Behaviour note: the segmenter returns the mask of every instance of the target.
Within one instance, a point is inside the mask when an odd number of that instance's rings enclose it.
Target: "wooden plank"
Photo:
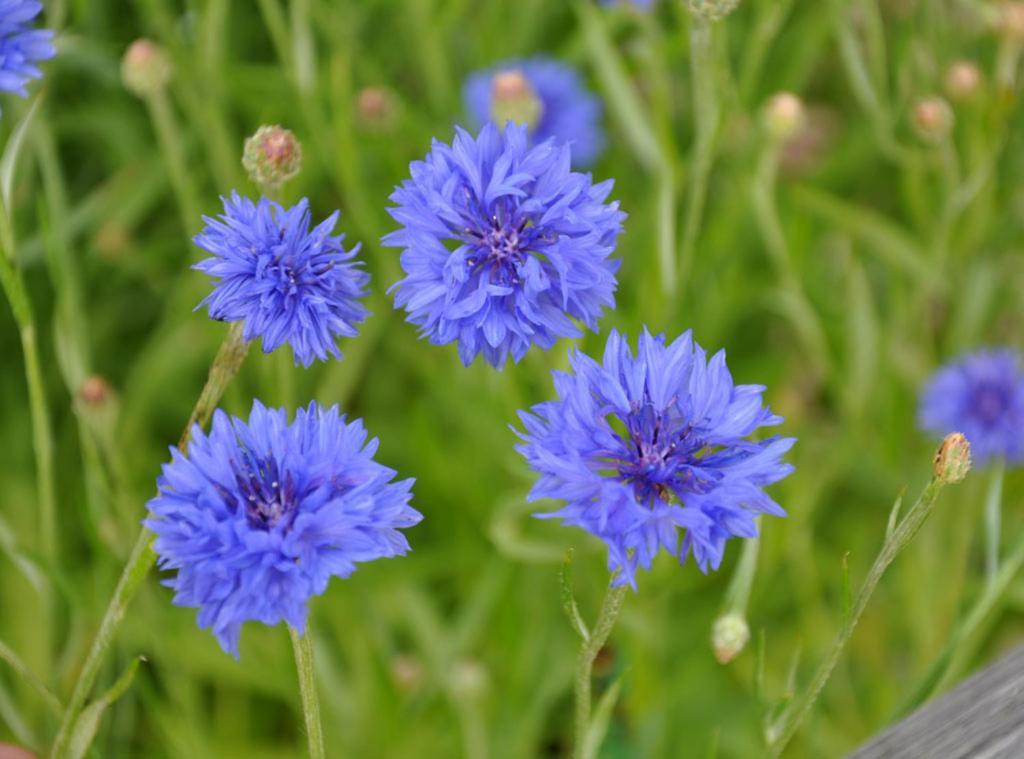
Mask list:
[[[1024,759],[1024,645],[994,664],[976,674],[946,694],[921,708],[850,755],[850,759]]]

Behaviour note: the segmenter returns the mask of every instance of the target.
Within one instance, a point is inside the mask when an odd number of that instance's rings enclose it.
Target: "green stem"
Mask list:
[[[50,753],[51,758],[56,759],[65,756],[74,725],[93,687],[101,665],[130,604],[157,559],[152,547],[155,536],[144,527],[139,533],[78,676]],[[242,321],[232,324],[211,366],[208,378],[189,417],[178,446],[183,453],[186,449],[195,425],[205,426],[232,378],[236,375],[247,353],[248,345],[243,336]]]
[[[985,514],[986,560],[986,582],[990,585],[995,581],[999,570],[999,553],[1001,530],[1001,506],[1005,467],[1005,462],[999,458],[993,465],[985,500],[984,510]]]
[[[768,730],[768,753],[772,758],[780,755],[810,711],[829,679],[841,655],[882,576],[896,557],[914,537],[932,511],[944,483],[934,478],[926,487],[915,503],[884,544],[867,575],[845,623],[837,636],[829,653],[817,671],[808,689],[789,706]]]
[[[187,170],[186,157],[180,136],[181,132],[175,120],[169,98],[165,89],[160,89],[145,99],[167,166],[168,172],[178,203],[184,229],[189,232],[200,220],[198,197],[192,184]]]
[[[54,474],[54,456],[49,414],[42,371],[39,357],[33,311],[21,271],[15,264],[16,256],[12,224],[0,200],[0,282],[18,325],[24,358],[33,435],[39,505],[40,547],[51,569],[56,569],[55,563],[57,543],[56,536],[56,496]]]
[[[694,154],[691,163],[688,194],[684,220],[682,243],[680,251],[679,278],[684,283],[689,273],[701,227],[707,193],[707,186],[714,158],[716,137],[720,119],[720,107],[716,90],[714,49],[711,22],[698,15],[693,15],[690,32],[690,60],[693,79],[692,83],[695,136]]]
[[[757,564],[760,544],[760,528],[761,518],[757,516],[756,521],[758,532],[753,538],[742,541],[741,555],[734,574],[726,591],[725,598],[725,613],[735,613],[745,617]]]
[[[615,586],[610,584],[602,604],[598,618],[589,637],[582,641],[577,660],[575,679],[575,735],[573,756],[577,759],[586,759],[585,746],[590,720],[591,706],[591,679],[593,663],[599,652],[606,642],[618,616],[628,589],[628,585]]]
[[[311,759],[321,759],[325,756],[324,741],[320,715],[319,699],[316,684],[310,626],[307,620],[306,633],[302,634],[289,625],[288,627],[296,662],[310,755]]]

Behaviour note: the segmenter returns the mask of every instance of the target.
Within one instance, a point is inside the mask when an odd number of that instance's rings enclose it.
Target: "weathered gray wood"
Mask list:
[[[850,755],[850,759],[1024,759],[1024,647],[1020,647],[994,664],[976,674],[940,698],[924,706]]]

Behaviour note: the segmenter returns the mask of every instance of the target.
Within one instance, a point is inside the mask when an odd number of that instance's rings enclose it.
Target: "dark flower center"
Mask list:
[[[288,528],[295,515],[298,500],[292,476],[287,471],[282,479],[277,462],[273,459],[261,460],[248,453],[243,453],[241,461],[233,462],[237,491],[244,500],[245,515],[250,527],[269,531],[275,528],[282,520],[286,520],[285,527]]]
[[[607,461],[614,467],[613,474],[625,483],[633,485],[637,501],[649,505],[655,498],[668,503],[674,496],[681,501],[686,493],[707,493],[713,488],[714,482],[702,468],[701,461],[711,450],[674,404],[660,411],[651,404],[634,402],[630,411],[625,417],[617,415],[609,419],[622,446]]]
[[[1010,405],[1009,394],[1005,388],[993,383],[983,383],[976,390],[974,394],[974,411],[981,420],[987,424],[995,423],[1006,413]]]
[[[466,258],[466,265],[471,270],[489,274],[490,281],[499,284],[513,285],[519,283],[519,266],[523,263],[536,236],[528,219],[524,219],[517,224],[493,216],[490,225],[480,229],[471,229],[467,231],[467,241],[472,247],[472,253]]]

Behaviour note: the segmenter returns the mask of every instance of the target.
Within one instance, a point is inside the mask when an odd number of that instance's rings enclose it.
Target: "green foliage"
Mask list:
[[[410,532],[411,556],[366,566],[313,602],[314,656],[328,756],[560,756],[571,742],[574,664],[580,639],[564,617],[559,569],[567,548],[575,546],[570,613],[598,608],[608,580],[601,548],[582,534],[529,516],[552,505],[523,503],[532,478],[513,449],[515,411],[551,396],[550,369],[565,366],[568,342],[498,373],[483,365],[463,369],[453,349],[420,342],[383,293],[398,277],[397,253],[380,247],[390,190],[461,115],[460,86],[466,73],[504,57],[548,51],[579,66],[606,102],[610,146],[593,174],[614,179],[627,220],[618,309],[601,323],[636,333],[642,324],[673,334],[691,326],[703,346],[726,349],[737,380],[762,383],[798,444],[790,457],[798,471],[773,490],[790,518],[765,520],[746,610],[753,642],[727,667],[714,661],[709,638],[742,551],[732,543],[721,572],[707,576],[663,556],[626,597],[619,623],[594,663],[594,734],[604,733],[601,757],[761,756],[765,729],[805,692],[844,625],[851,597],[900,519],[897,491],[918,492],[929,479],[935,445],[916,432],[916,390],[939,361],[981,343],[1024,346],[1023,139],[1018,48],[989,28],[989,4],[968,0],[747,0],[725,19],[692,26],[683,2],[664,0],[652,16],[577,0],[296,0],[285,2],[58,0],[46,8],[61,51],[28,102],[4,97],[0,139],[19,154],[0,162],[0,182],[11,224],[3,230],[5,298],[0,310],[0,739],[46,751],[138,531],[157,474],[195,404],[226,328],[192,310],[208,289],[189,238],[231,189],[256,195],[241,166],[243,140],[262,124],[282,124],[302,140],[303,172],[281,190],[285,203],[307,195],[318,218],[340,207],[340,229],[363,247],[375,290],[361,338],[344,343],[345,360],[302,370],[254,348],[221,405],[245,413],[255,395],[269,404],[338,403],[381,438],[380,460],[417,480],[414,504],[427,518]],[[929,521],[883,576],[820,695],[787,749],[787,756],[840,756],[912,706],[1012,644],[1024,627],[1022,475],[1009,470],[1004,484],[999,574],[985,581],[984,476],[945,492]],[[74,732],[100,756],[207,757],[303,756],[306,742],[295,666],[286,630],[247,627],[239,663],[226,656],[152,574],[131,604],[87,701],[94,721]],[[952,100],[956,126],[949,141],[922,143],[910,125],[916,99],[941,92],[948,65],[961,57],[976,61],[984,77],[972,99]],[[167,90],[141,101],[120,84],[120,55],[141,35],[167,48],[174,70]],[[801,95],[808,126],[783,145],[763,133],[761,107],[782,89]],[[359,109],[362,88],[381,87],[391,100],[383,117]],[[82,382],[98,373],[114,390],[99,406],[81,397]],[[53,499],[57,545],[44,518]],[[604,337],[587,335],[581,346],[597,350]]]

